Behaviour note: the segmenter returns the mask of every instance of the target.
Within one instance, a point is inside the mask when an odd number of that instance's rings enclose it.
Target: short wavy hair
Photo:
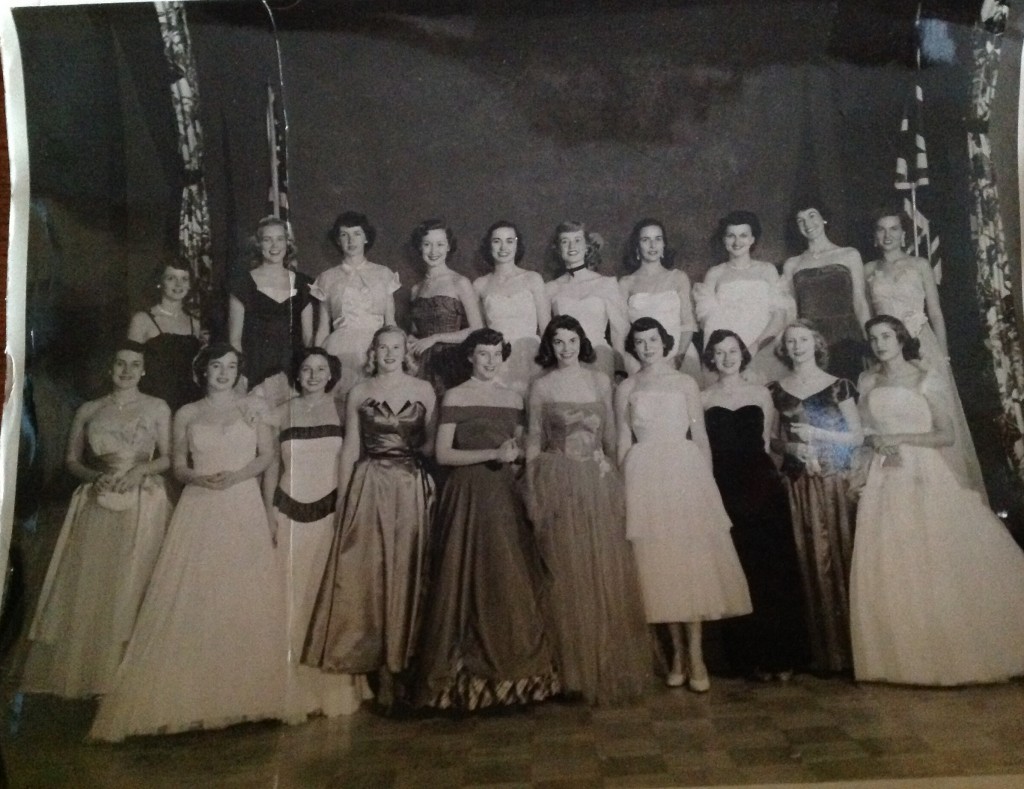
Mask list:
[[[338,215],[329,233],[329,238],[337,248],[342,249],[339,240],[340,229],[348,227],[359,227],[363,230],[366,240],[364,251],[369,251],[372,247],[376,238],[376,230],[365,214],[349,210]]]
[[[192,372],[194,381],[204,392],[207,386],[207,369],[210,363],[226,356],[230,353],[235,354],[238,364],[236,376],[233,386],[237,384],[243,372],[246,360],[243,353],[227,342],[214,342],[201,349],[192,361]]]
[[[571,315],[558,315],[551,319],[543,332],[538,352],[534,360],[542,367],[547,369],[557,366],[557,358],[553,348],[553,343],[555,335],[558,330],[567,330],[575,332],[580,339],[579,360],[584,363],[591,363],[597,358],[592,344],[579,321]]]
[[[671,352],[675,345],[675,339],[664,327],[659,321],[652,317],[641,317],[632,323],[625,338],[625,350],[640,362],[639,356],[635,348],[635,339],[637,334],[652,330],[657,330],[663,343],[663,356],[668,356]]]
[[[790,370],[794,370],[794,363],[786,348],[786,334],[792,328],[802,328],[811,332],[814,338],[815,358],[817,365],[822,369],[827,369],[829,358],[828,347],[824,337],[812,321],[805,319],[798,319],[787,324],[780,334],[778,342],[774,350],[774,355]]]
[[[493,266],[495,263],[491,249],[491,241],[493,233],[498,229],[507,228],[513,230],[516,236],[517,244],[514,258],[514,262],[518,264],[525,256],[526,252],[526,243],[518,227],[513,222],[501,220],[494,223],[489,227],[481,241],[479,251],[484,260]]]
[[[762,225],[756,213],[746,210],[733,210],[719,220],[715,236],[719,243],[724,243],[725,234],[729,226],[733,226],[748,225],[754,238],[755,244],[761,238],[762,232]]]
[[[441,230],[445,233],[449,246],[448,252],[446,258],[446,262],[450,261],[457,249],[457,240],[452,229],[445,220],[438,218],[423,220],[413,230],[410,237],[410,244],[414,251],[419,252],[424,239],[429,232],[435,230]]]
[[[875,326],[883,324],[892,328],[901,347],[903,358],[908,361],[912,361],[921,359],[920,349],[921,345],[920,340],[912,336],[903,322],[892,315],[880,314],[869,319],[864,326],[866,334]]]
[[[284,260],[285,267],[295,270],[297,263],[297,250],[290,225],[286,220],[271,215],[261,218],[258,222],[253,235],[250,240],[252,248],[252,260],[254,265],[258,265],[263,261],[260,243],[261,232],[267,227],[278,226],[284,229],[286,238],[286,250]]]
[[[508,359],[511,353],[511,344],[506,340],[501,332],[491,328],[480,328],[472,331],[460,345],[460,355],[468,364],[477,346],[481,345],[490,346],[501,346],[503,361]]]
[[[876,228],[879,221],[884,218],[892,216],[897,218],[906,237],[913,238],[914,229],[912,221],[910,217],[902,207],[894,205],[885,205],[878,208],[872,215],[872,232]]]
[[[728,329],[716,329],[710,335],[706,343],[701,358],[706,368],[714,372],[719,372],[714,359],[714,353],[717,345],[729,338],[735,339],[741,351],[741,361],[740,372],[744,371],[752,360],[752,355],[748,347],[737,333]]]
[[[145,369],[146,357],[145,344],[129,339],[121,339],[112,346],[107,357],[110,365],[114,363],[118,354],[123,351],[128,351],[140,354],[143,358],[143,369]]]
[[[559,243],[561,235],[566,233],[583,232],[586,245],[586,250],[584,258],[584,263],[588,269],[596,268],[601,262],[600,250],[604,245],[604,241],[600,235],[588,231],[584,223],[574,220],[568,220],[557,224],[550,245],[556,260],[564,267],[564,262],[561,256]]]
[[[317,346],[312,346],[300,350],[294,353],[289,371],[289,380],[295,390],[300,391],[299,379],[302,366],[309,357],[320,356],[327,360],[330,376],[325,386],[324,392],[331,392],[341,377],[343,367],[339,358],[327,352],[324,348]]]
[[[665,244],[661,264],[664,268],[669,269],[674,268],[675,251],[668,246],[668,239],[664,224],[661,220],[653,218],[643,218],[634,224],[627,241],[623,264],[628,271],[634,272],[640,268],[642,259],[641,255],[639,235],[644,228],[654,226],[660,229]]]
[[[405,352],[402,364],[403,371],[409,374],[416,374],[417,367],[408,351],[408,333],[396,325],[385,325],[374,332],[366,351],[366,359],[363,370],[366,375],[372,377],[378,374],[377,360],[374,352],[377,344],[378,338],[385,334],[397,334],[402,336],[405,347]]]

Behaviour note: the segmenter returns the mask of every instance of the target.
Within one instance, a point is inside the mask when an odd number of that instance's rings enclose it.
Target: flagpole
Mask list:
[[[272,86],[267,82],[267,107],[266,120],[270,161],[271,183],[271,198],[273,209],[273,216],[280,218],[279,168],[274,126],[275,118],[274,108],[275,98]]]

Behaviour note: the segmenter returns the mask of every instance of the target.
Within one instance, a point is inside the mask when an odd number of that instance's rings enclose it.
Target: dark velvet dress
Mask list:
[[[865,346],[859,321],[853,309],[853,284],[849,269],[841,264],[832,264],[814,268],[801,269],[794,274],[793,281],[798,317],[810,320],[823,335],[828,346],[829,360],[827,371],[838,377],[856,381],[865,367]]]
[[[854,536],[855,510],[849,495],[849,474],[856,447],[817,444],[815,463],[808,465],[792,455],[784,455],[782,468],[789,501],[803,591],[813,669],[822,672],[845,672],[851,670],[849,582]],[[856,388],[850,381],[840,378],[822,390],[803,399],[797,398],[775,381],[769,385],[775,407],[779,413],[785,442],[800,443],[800,439],[792,432],[792,425],[798,422],[833,431],[849,430],[838,404],[857,396]]]
[[[310,294],[311,278],[300,272],[294,272],[294,292],[288,299],[279,302],[259,290],[249,271],[235,273],[230,282],[230,293],[238,299],[245,309],[241,349],[246,358],[245,372],[250,390],[276,373],[288,373],[293,355],[303,347],[301,314],[305,308],[315,300]]]
[[[145,342],[144,347],[146,375],[140,380],[139,387],[140,392],[161,398],[168,404],[173,415],[181,406],[200,399],[203,393],[193,379],[191,363],[201,348],[201,341],[194,333],[196,328],[194,318],[189,317],[191,333],[187,335],[162,332],[151,312],[145,314],[151,319],[159,333]]]
[[[443,333],[459,331],[468,325],[465,310],[460,298],[444,295],[413,299],[410,308],[415,336],[421,338]],[[460,343],[438,343],[427,349],[419,358],[419,376],[430,382],[434,389],[439,403],[447,390],[468,380],[471,370],[467,361],[459,351]]]
[[[434,484],[423,468],[416,450],[423,442],[427,413],[422,402],[406,402],[396,413],[388,404],[369,398],[358,406],[363,454],[354,469],[317,598],[303,651],[302,662],[331,672],[368,673],[384,668],[396,675],[409,666],[417,640],[422,611],[428,541],[434,506]]]
[[[422,648],[418,651],[421,677],[416,694],[417,704],[442,708],[475,709],[488,706],[539,701],[559,691],[552,649],[545,631],[539,598],[545,574],[523,504],[515,488],[515,466],[494,462],[453,467],[441,497],[436,521],[439,535],[428,609],[424,622]],[[524,416],[522,409],[487,406],[448,406],[441,409],[440,423],[455,424],[454,448],[467,450],[495,448],[514,435]]]
[[[734,410],[715,405],[705,412],[706,427],[712,454],[714,475],[732,526],[731,535],[748,583],[754,613],[725,621],[724,632],[728,657],[738,673],[750,674],[756,671],[776,673],[794,669],[806,663],[808,651],[800,579],[787,494],[782,478],[765,450],[763,441],[764,413],[760,407],[750,404]]]

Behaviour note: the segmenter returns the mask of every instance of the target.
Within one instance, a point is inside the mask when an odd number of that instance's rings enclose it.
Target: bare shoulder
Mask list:
[[[482,296],[490,284],[493,278],[493,274],[488,273],[480,276],[475,279],[472,284],[474,290],[478,295]]]
[[[146,410],[155,416],[165,418],[169,418],[171,414],[170,408],[166,402],[161,398],[145,394],[141,394],[140,399],[145,405]]]

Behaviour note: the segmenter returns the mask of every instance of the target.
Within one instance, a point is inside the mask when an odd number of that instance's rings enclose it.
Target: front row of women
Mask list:
[[[241,359],[229,345],[210,345],[194,365],[206,395],[174,417],[173,465],[186,487],[163,535],[169,507],[158,474],[168,466],[168,408],[137,389],[144,370],[138,345],[116,352],[111,395],[84,405],[74,421],[68,467],[85,481],[73,499],[32,627],[25,689],[71,696],[103,695],[91,736],[102,741],[266,718],[300,721],[313,711],[331,715],[355,709],[366,691],[351,675],[371,675],[380,703],[467,709],[540,700],[561,692],[606,704],[636,699],[648,686],[653,654],[645,622],[667,623],[672,645],[664,667],[668,684],[704,692],[710,684],[701,649],[701,621],[731,617],[724,642],[737,668],[763,678],[784,677],[805,663],[827,673],[852,668],[859,679],[939,685],[994,681],[1024,673],[1024,555],[977,494],[962,487],[936,449],[952,441],[943,387],[916,361],[915,341],[897,319],[880,315],[866,327],[879,367],[862,377],[860,410],[852,383],[823,373],[825,342],[806,322],[786,327],[778,354],[792,372],[767,390],[740,376],[751,355],[737,335],[722,330],[709,337],[706,361],[720,376],[705,392],[666,361],[674,339],[653,318],[635,321],[625,343],[643,369],[613,391],[607,376],[583,367],[594,351],[576,319],[560,315],[545,330],[537,362],[549,370],[532,385],[526,411],[521,395],[497,382],[509,346],[495,330],[475,330],[462,346],[474,374],[445,394],[435,432],[434,388],[409,373],[405,333],[387,326],[373,335],[367,377],[350,393],[344,440],[328,389],[339,376],[337,360],[317,348],[301,354],[295,375],[302,393],[269,415],[234,391]],[[865,431],[872,454],[856,514],[850,500],[852,459]],[[437,462],[453,468],[438,501],[422,456],[436,445]],[[766,452],[770,445],[784,457],[781,477]]]

